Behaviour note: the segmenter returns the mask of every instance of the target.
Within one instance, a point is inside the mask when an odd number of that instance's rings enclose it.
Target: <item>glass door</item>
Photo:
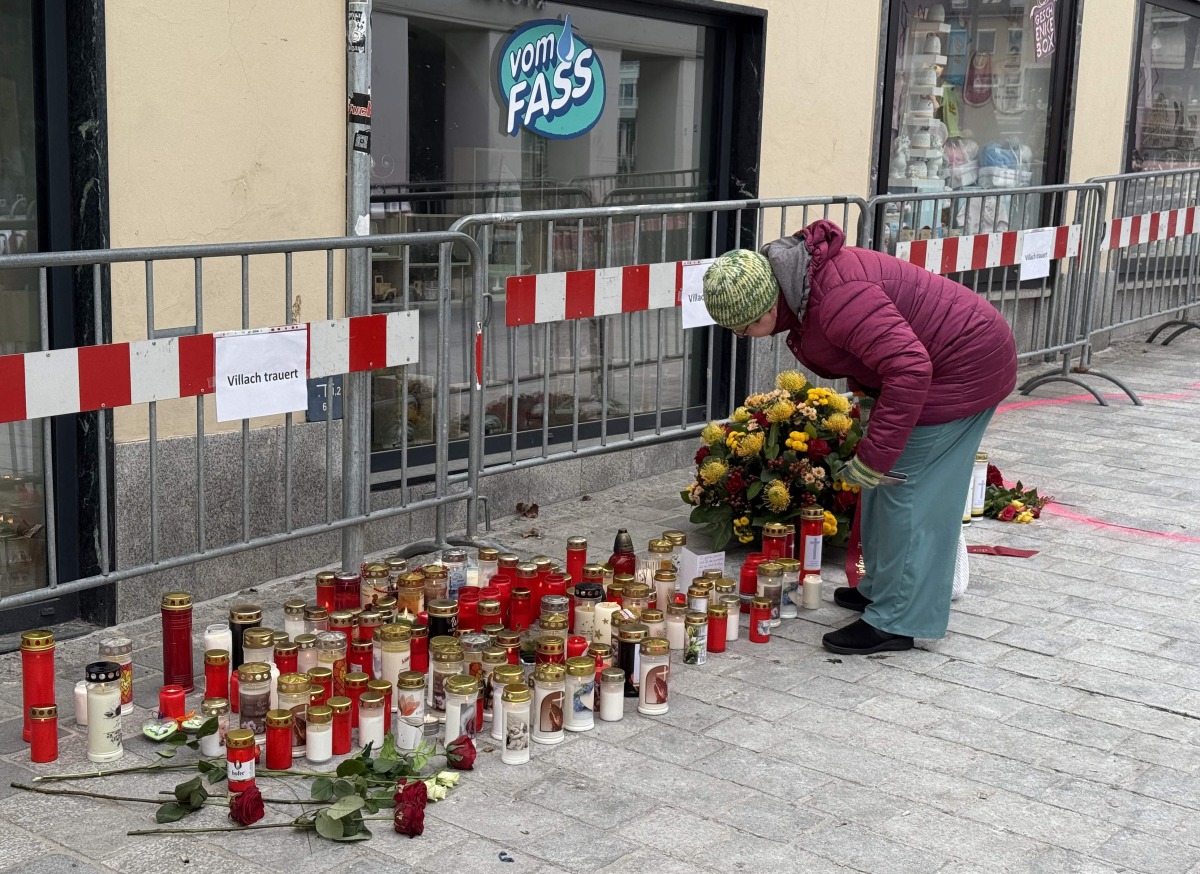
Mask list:
[[[38,153],[37,148],[34,9],[31,0],[0,0],[0,255],[38,251],[37,206]],[[43,432],[42,421],[24,421],[0,425],[0,597],[45,586],[47,581]],[[18,354],[41,349],[37,270],[0,270],[0,354]]]

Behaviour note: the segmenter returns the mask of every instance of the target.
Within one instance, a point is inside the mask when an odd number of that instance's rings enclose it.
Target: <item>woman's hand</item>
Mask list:
[[[875,470],[862,462],[857,456],[845,465],[840,474],[842,481],[850,485],[855,485],[865,489],[870,489],[879,485],[883,476],[881,472]]]

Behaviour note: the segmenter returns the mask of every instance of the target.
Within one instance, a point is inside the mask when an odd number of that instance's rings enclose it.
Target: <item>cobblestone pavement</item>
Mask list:
[[[828,601],[841,573],[828,555],[824,606],[784,625],[765,647],[741,641],[703,667],[675,666],[669,715],[643,718],[628,704],[625,718],[553,747],[536,747],[530,764],[509,768],[487,751],[449,799],[429,807],[423,838],[403,839],[381,822],[372,841],[341,846],[285,829],[254,833],[129,837],[126,830],[153,827],[151,805],[33,795],[7,787],[36,773],[85,771],[84,740],[70,718],[72,681],[96,652],[97,635],[60,643],[58,700],[64,711],[60,761],[33,767],[20,737],[18,656],[4,656],[0,701],[0,872],[268,872],[295,860],[312,871],[603,872],[857,871],[878,874],[997,872],[1200,872],[1200,532],[1195,529],[1200,415],[1200,335],[1192,333],[1166,349],[1129,343],[1096,360],[1146,394],[1142,409],[1116,398],[1105,408],[1080,398],[1072,386],[1044,387],[1033,400],[1015,396],[993,422],[984,445],[1005,473],[1059,497],[1054,510],[1029,527],[987,521],[970,527],[968,541],[1038,549],[1033,559],[972,557],[971,589],[955,606],[948,636],[908,652],[872,658],[831,657],[818,646],[821,634],[853,617]],[[691,530],[677,493],[691,475],[678,469],[541,509],[539,519],[500,519],[491,537],[521,554],[561,554],[567,535],[585,534],[595,554],[607,555],[616,525],[627,525],[639,544],[668,526]],[[267,606],[267,624],[281,622],[283,599],[312,591],[305,580],[282,580],[196,607],[197,632],[238,600]],[[161,681],[157,618],[125,625],[135,642],[135,700],[153,705]],[[150,797],[187,777],[169,773],[89,780],[78,788]],[[140,707],[127,722],[126,766],[153,760],[153,746],[134,734],[148,711]],[[180,825],[218,825],[223,812],[210,808]],[[287,821],[297,808],[270,808],[265,822]],[[268,795],[307,792],[299,780],[294,788],[272,784]]]

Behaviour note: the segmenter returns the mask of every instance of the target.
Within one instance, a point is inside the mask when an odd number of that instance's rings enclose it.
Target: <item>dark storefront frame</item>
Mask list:
[[[1050,93],[1052,97],[1048,122],[1048,141],[1045,170],[1040,184],[1049,185],[1062,183],[1067,177],[1072,129],[1074,89],[1076,79],[1080,22],[1083,0],[1058,0],[1057,44],[1053,63]],[[886,193],[892,146],[891,114],[895,99],[897,56],[899,52],[901,4],[898,0],[883,0],[882,23],[884,36],[878,61],[880,85],[877,93],[875,150],[872,168],[871,193]],[[949,0],[942,4],[949,7]]]
[[[709,197],[716,200],[744,198],[757,194],[762,121],[762,96],[767,11],[706,0],[659,0],[653,4],[628,0],[563,0],[575,6],[644,18],[649,17],[708,29],[706,51],[713,59],[708,75],[707,89],[716,98],[708,109],[712,114],[711,141],[705,144],[708,177],[712,182]],[[726,331],[716,331],[713,344],[712,379],[707,388],[709,396],[723,405],[732,392],[744,395],[748,379],[748,341],[739,341]],[[634,415],[634,430],[676,426],[682,421],[698,422],[706,415],[704,405],[664,412],[659,419],[654,413]],[[377,475],[371,488],[378,491],[396,486],[386,472],[398,470],[403,457],[399,450],[372,451],[371,472]],[[411,469],[433,464],[433,446],[409,447],[408,462]],[[542,430],[519,433],[518,448],[527,449],[541,444]],[[736,232],[728,218],[721,218],[716,237],[733,246]],[[467,457],[466,439],[451,442],[451,461],[462,467]],[[629,433],[629,417],[613,417],[607,421],[609,435]],[[601,422],[579,423],[580,439],[600,438]],[[571,425],[549,428],[551,443],[571,440]],[[507,435],[486,446],[486,451],[501,450],[507,446]],[[735,342],[741,342],[735,371],[729,367]]]
[[[36,0],[32,4],[34,25],[35,96],[37,173],[37,234],[40,251],[65,251],[108,246],[107,155],[103,0]],[[94,535],[101,513],[113,520],[113,471],[110,467],[102,471],[95,433],[101,428],[111,449],[113,439],[110,415],[91,413],[56,417],[46,422],[51,432],[54,479],[55,541],[46,548],[54,550],[59,580],[72,580],[102,571]],[[67,348],[104,341],[111,333],[111,310],[105,285],[101,313],[104,324],[96,332],[90,268],[78,273],[67,267],[48,270],[48,314],[50,348]],[[104,625],[115,617],[112,586],[47,600],[34,606],[0,611],[0,634],[83,616]],[[102,474],[108,478],[109,506],[99,506],[99,478]]]

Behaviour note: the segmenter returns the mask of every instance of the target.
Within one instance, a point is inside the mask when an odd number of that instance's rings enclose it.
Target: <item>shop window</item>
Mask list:
[[[468,214],[706,200],[712,197],[708,167],[711,155],[715,28],[547,1],[534,15],[519,6],[461,0],[408,0],[377,5],[373,18],[372,219],[375,232],[442,230]],[[678,310],[663,310],[631,318],[589,319],[511,332],[504,328],[504,279],[510,275],[635,263],[699,257],[707,241],[704,229],[682,217],[648,223],[636,234],[632,220],[616,222],[610,237],[603,220],[495,225],[480,242],[488,256],[493,328],[486,347],[488,432],[532,431],[566,424],[599,420],[605,402],[609,418],[653,412],[656,385],[669,386],[682,407],[702,401],[707,344],[704,331],[681,332]],[[497,64],[513,32],[535,18],[564,23],[569,15],[572,31],[593,48],[604,75],[604,108],[588,131],[565,137],[544,135],[525,123],[516,133],[500,92]],[[376,251],[372,262],[378,312],[410,302],[422,311],[420,364],[374,376],[373,447],[377,452],[432,442],[436,433],[431,400],[436,338],[436,252],[420,256]],[[451,385],[467,386],[473,340],[462,302],[470,275],[466,264],[455,260]],[[463,437],[465,394],[452,402],[451,438]],[[603,368],[620,359],[622,377],[608,380]],[[511,397],[514,377],[520,397]]]
[[[35,38],[31,3],[11,2],[0,8],[0,255],[38,251],[36,194],[38,166],[34,52]],[[46,585],[46,550],[44,488],[43,424],[40,420],[0,424],[0,597]],[[41,349],[37,270],[0,270],[0,355],[24,353]]]
[[[1139,41],[1128,169],[1132,171],[1165,170],[1200,166],[1200,58],[1197,51],[1200,40],[1200,18],[1162,5],[1146,3],[1143,8],[1142,23]]]
[[[1059,39],[1062,10],[1070,0],[948,0],[944,4],[903,0],[894,6],[890,133],[885,143],[886,183],[880,187],[890,193],[986,190],[1045,184],[1055,181],[1048,169],[1056,145],[1051,135],[1057,67],[1066,53]]]

